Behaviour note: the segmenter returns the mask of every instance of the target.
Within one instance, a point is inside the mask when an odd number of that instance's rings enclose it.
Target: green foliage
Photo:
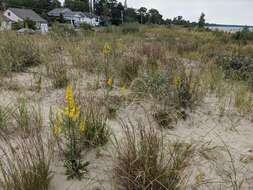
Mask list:
[[[253,59],[245,56],[237,55],[219,55],[216,61],[222,67],[225,73],[226,77],[229,77],[233,79],[242,80],[249,82],[250,86],[253,87]]]
[[[162,24],[163,20],[162,21],[162,16],[159,12],[158,10],[154,9],[150,9],[148,12],[148,22],[152,24]]]
[[[5,0],[6,6],[9,7],[22,7],[33,8],[38,13],[42,15],[46,15],[48,11],[49,11],[57,7],[60,7],[60,2],[57,0],[51,0],[53,1],[45,0],[39,0],[41,1],[33,0]]]
[[[204,29],[205,25],[205,14],[203,13],[201,13],[201,15],[199,19],[198,26],[199,29]]]
[[[11,26],[12,30],[18,30],[24,27],[24,24],[21,22],[16,22],[11,24],[13,25]]]
[[[235,33],[232,35],[232,39],[237,41],[245,43],[249,41],[253,41],[253,32],[250,31],[248,27],[244,27],[242,31],[239,31]]]
[[[78,160],[74,159],[72,160],[67,160],[64,162],[64,166],[66,169],[66,175],[68,176],[67,179],[71,179],[78,178],[76,179],[81,180],[83,175],[88,172],[87,167],[88,167],[90,163],[89,162],[85,162],[81,160]]]
[[[92,26],[91,25],[84,22],[80,24],[80,29],[85,30],[92,30]]]
[[[159,99],[164,96],[168,95],[170,87],[169,80],[166,74],[159,70],[160,71],[158,71],[154,73],[145,74],[139,78],[133,81],[132,88],[135,92],[142,96],[149,95],[150,95],[155,98]]]
[[[87,3],[90,3],[86,0],[81,1],[79,0],[65,0],[65,7],[66,7],[72,10],[73,11],[77,11],[88,12],[89,10],[89,4]]]
[[[35,30],[36,28],[36,22],[33,21],[27,18],[27,19],[24,20],[24,28],[27,28]]]

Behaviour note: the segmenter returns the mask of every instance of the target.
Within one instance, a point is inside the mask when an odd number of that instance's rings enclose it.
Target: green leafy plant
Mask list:
[[[59,150],[63,153],[65,159],[64,164],[66,168],[66,174],[69,179],[77,178],[77,179],[81,180],[83,176],[87,171],[87,167],[90,163],[81,159],[81,154],[83,146],[83,141],[85,133],[87,130],[87,126],[86,122],[83,117],[83,114],[78,106],[75,102],[72,87],[71,85],[68,85],[66,92],[66,98],[67,106],[63,110],[58,112],[57,117],[52,121],[52,125],[53,133],[58,143]]]

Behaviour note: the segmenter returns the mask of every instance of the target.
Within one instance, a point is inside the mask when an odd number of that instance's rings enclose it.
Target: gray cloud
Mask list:
[[[159,10],[165,18],[172,18],[176,16],[181,15],[185,18],[195,21],[197,20],[201,12],[205,12],[207,21],[211,23],[234,24],[253,25],[253,0],[128,0],[128,6],[138,8],[144,6],[148,8],[155,8]],[[119,0],[123,2],[125,0]]]

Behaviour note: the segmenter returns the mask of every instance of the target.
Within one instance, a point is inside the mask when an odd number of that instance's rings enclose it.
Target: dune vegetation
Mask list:
[[[126,24],[121,26],[101,27],[94,30],[84,30],[76,31],[55,25],[48,35],[32,34],[17,34],[13,32],[0,32],[0,189],[7,190],[73,190],[106,189],[127,190],[232,189],[253,189],[253,142],[252,138],[253,130],[253,42],[250,33],[245,37],[241,34],[202,30],[173,26],[169,27],[153,25]]]

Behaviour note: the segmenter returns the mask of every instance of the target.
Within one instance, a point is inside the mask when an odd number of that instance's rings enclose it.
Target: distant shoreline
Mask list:
[[[253,28],[253,26],[247,25],[235,25],[221,24],[208,24],[205,26],[210,27],[226,27],[241,28],[246,27]]]

